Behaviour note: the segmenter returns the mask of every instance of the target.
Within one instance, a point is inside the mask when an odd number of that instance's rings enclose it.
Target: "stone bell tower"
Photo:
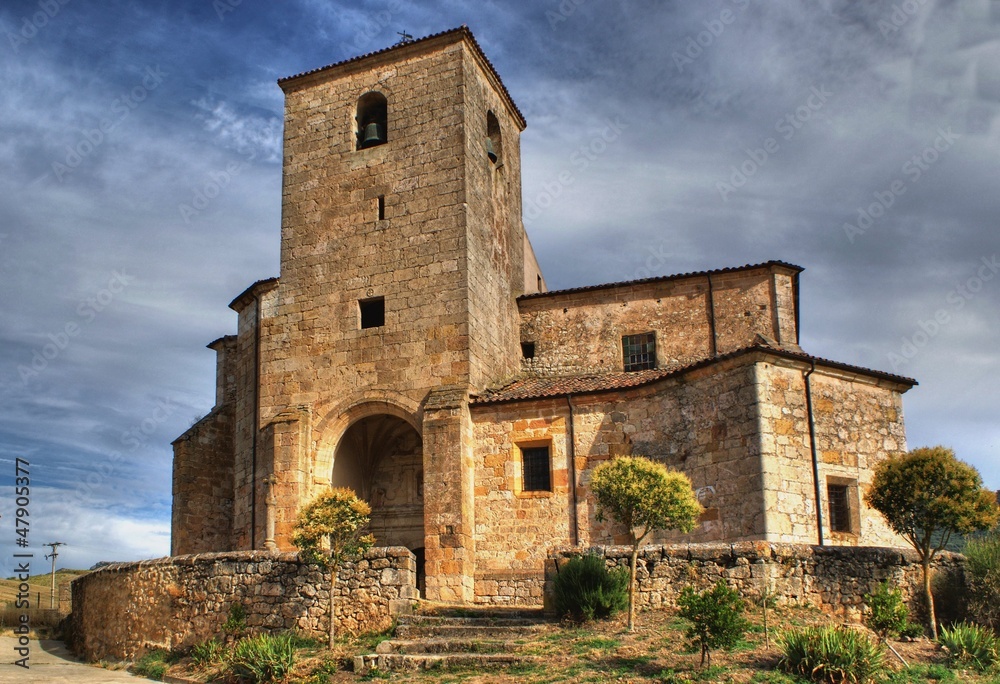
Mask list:
[[[280,278],[254,285],[231,305],[241,314],[236,371],[237,390],[232,547],[262,548],[270,526],[279,549],[289,549],[296,512],[326,485],[351,484],[373,502],[373,532],[385,543],[408,545],[425,559],[427,597],[455,601],[472,600],[475,571],[472,436],[467,400],[469,391],[512,376],[520,368],[518,297],[542,283],[521,223],[519,135],[526,123],[468,28],[463,27],[278,81],[286,96]]]

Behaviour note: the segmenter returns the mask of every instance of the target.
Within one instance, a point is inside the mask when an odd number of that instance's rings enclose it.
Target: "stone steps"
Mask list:
[[[424,605],[417,614],[400,616],[393,638],[377,645],[376,653],[355,657],[355,672],[362,674],[372,670],[389,671],[411,671],[438,668],[474,668],[506,666],[535,661],[537,657],[518,654],[518,642],[536,637],[550,628],[540,609],[508,609],[428,606]]]

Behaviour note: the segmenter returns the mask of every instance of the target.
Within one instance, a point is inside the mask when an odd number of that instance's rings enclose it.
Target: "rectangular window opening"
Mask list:
[[[622,336],[622,343],[624,370],[627,372],[652,369],[656,367],[656,355],[655,332]]]
[[[523,491],[551,491],[550,459],[549,454],[549,446],[540,446],[538,447],[527,447],[521,448],[523,467]]]
[[[852,532],[851,519],[850,494],[849,484],[834,484],[830,483],[827,488],[829,513],[829,524],[831,532],[841,532],[848,533]]]
[[[383,326],[385,321],[385,310],[384,297],[376,297],[358,301],[359,306],[361,327],[363,329]]]
[[[379,195],[377,198],[377,220],[381,221],[385,219],[385,199],[384,195]]]
[[[526,359],[531,359],[535,358],[535,343],[530,341],[528,342],[521,342],[521,347],[522,357]]]

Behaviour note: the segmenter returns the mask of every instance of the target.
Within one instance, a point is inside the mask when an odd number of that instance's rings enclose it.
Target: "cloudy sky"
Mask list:
[[[988,486],[1000,489],[1000,350],[1000,238],[1000,3],[995,0],[921,0],[857,2],[846,0],[736,0],[604,2],[597,0],[483,1],[143,0],[5,0],[0,9],[0,482],[0,574],[7,575],[15,549],[13,481],[17,458],[30,463],[30,548],[41,571],[44,542],[65,541],[59,565],[85,568],[98,561],[162,556],[169,552],[171,441],[211,408],[214,398],[214,354],[203,345],[235,330],[235,314],[225,305],[251,282],[278,274],[282,95],[276,79],[394,44],[401,30],[418,37],[468,23],[529,121],[522,140],[525,219],[549,286],[560,288],[780,259],[802,266],[801,345],[812,354],[917,378],[921,384],[904,396],[910,447],[943,443],[980,469]]]

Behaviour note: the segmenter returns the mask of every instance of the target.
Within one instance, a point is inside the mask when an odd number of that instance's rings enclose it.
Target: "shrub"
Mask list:
[[[968,580],[968,609],[973,620],[994,629],[1000,628],[1000,532],[994,531],[986,535],[969,540],[964,550]]]
[[[865,624],[884,640],[891,634],[901,634],[909,624],[908,616],[909,612],[903,601],[901,589],[891,587],[888,580],[881,583],[872,593],[864,595],[864,601],[871,611],[865,616]]]
[[[241,633],[245,630],[246,612],[242,604],[237,602],[230,605],[227,619],[222,626],[223,631],[228,634],[237,635]]]
[[[213,638],[205,642],[196,645],[192,648],[191,657],[196,667],[207,667],[221,661],[223,654],[223,646],[218,640]]]
[[[783,670],[822,682],[857,684],[868,684],[878,681],[886,671],[883,647],[864,634],[852,629],[837,627],[814,627],[796,631],[788,631],[780,637],[779,642],[783,653],[778,665]]]
[[[154,680],[161,681],[169,666],[171,655],[168,651],[157,649],[146,653],[132,666],[131,670],[134,674]]]
[[[290,673],[295,661],[295,638],[289,634],[262,634],[240,640],[233,647],[228,657],[228,669],[235,677],[247,679],[251,684],[263,684],[282,680]]]
[[[941,629],[937,642],[948,651],[950,661],[954,664],[973,667],[978,670],[985,671],[998,661],[998,651],[1000,643],[995,633],[987,627],[968,623],[958,623],[949,628],[945,627]]]
[[[685,633],[701,650],[701,665],[710,664],[710,650],[717,648],[730,649],[737,644],[749,628],[749,623],[743,616],[745,604],[736,591],[728,587],[721,579],[713,588],[700,593],[689,587],[683,590],[678,600],[679,615],[693,624]]]
[[[560,617],[567,617],[577,622],[608,618],[628,606],[629,571],[623,567],[608,571],[603,557],[593,554],[588,554],[583,556],[575,556],[559,569],[554,581],[554,600],[556,613]]]

